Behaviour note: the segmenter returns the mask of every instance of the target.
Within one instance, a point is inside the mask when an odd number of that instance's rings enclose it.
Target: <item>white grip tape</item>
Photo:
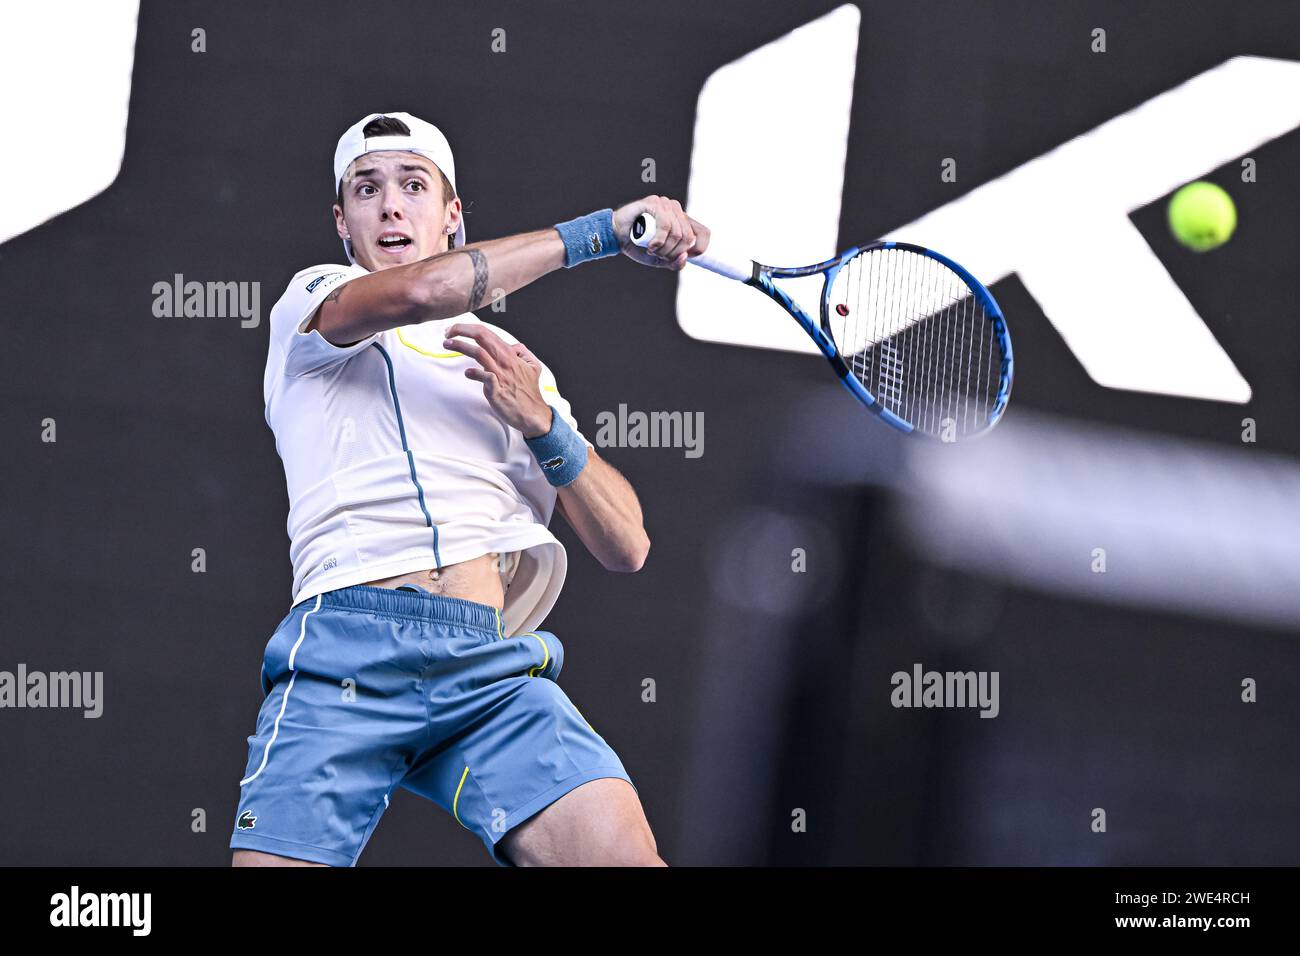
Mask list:
[[[747,281],[752,277],[753,265],[752,261],[741,264],[719,259],[706,253],[688,258],[689,263],[728,278],[738,281]],[[657,222],[651,213],[641,213],[630,230],[630,241],[635,245],[643,248],[647,247],[656,234]]]

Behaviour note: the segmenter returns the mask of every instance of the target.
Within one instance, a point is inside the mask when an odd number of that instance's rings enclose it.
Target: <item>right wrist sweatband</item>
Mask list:
[[[571,268],[586,261],[620,254],[620,244],[614,228],[613,211],[607,208],[554,226],[564,242],[566,253],[565,268]]]

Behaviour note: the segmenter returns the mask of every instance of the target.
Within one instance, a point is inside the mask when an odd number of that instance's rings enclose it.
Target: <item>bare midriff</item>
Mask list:
[[[505,588],[499,568],[499,554],[489,553],[470,560],[442,567],[407,573],[389,578],[368,582],[369,586],[395,588],[405,584],[418,585],[433,594],[471,601],[501,609],[504,604]]]

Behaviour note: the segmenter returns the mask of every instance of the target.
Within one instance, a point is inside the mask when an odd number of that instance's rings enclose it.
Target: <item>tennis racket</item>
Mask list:
[[[1013,352],[1003,312],[987,289],[959,264],[931,250],[906,243],[878,242],[848,249],[830,260],[802,267],[775,267],[753,262],[730,262],[706,253],[687,260],[694,265],[757,288],[786,309],[814,341],[846,388],[868,409],[894,428],[951,442],[975,437],[989,430],[1004,415],[1012,386]],[[819,324],[772,280],[816,275],[824,275]],[[656,233],[656,222],[649,213],[640,215],[629,230],[632,243],[645,248]]]

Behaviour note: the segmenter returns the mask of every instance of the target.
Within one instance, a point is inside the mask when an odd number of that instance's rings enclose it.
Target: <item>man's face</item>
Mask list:
[[[449,204],[443,202],[442,180],[435,164],[419,154],[399,151],[384,151],[365,154],[354,161],[345,173],[342,184],[343,206],[335,205],[333,209],[340,238],[350,238],[356,261],[372,272],[416,261],[447,250],[449,234],[454,234],[460,222],[461,205],[458,197]]]

